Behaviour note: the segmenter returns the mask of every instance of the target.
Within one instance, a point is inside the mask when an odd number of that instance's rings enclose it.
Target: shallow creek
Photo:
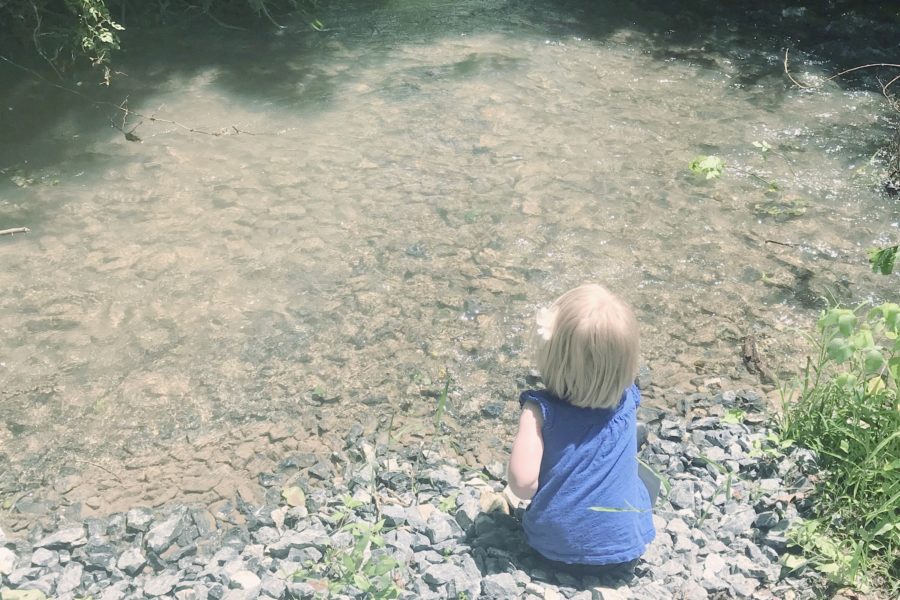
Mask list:
[[[785,378],[797,370],[823,297],[849,303],[896,298],[897,277],[875,276],[867,266],[865,248],[898,239],[898,206],[878,191],[878,150],[887,138],[890,120],[879,92],[822,82],[834,66],[800,50],[793,69],[819,90],[793,88],[782,72],[784,36],[802,26],[789,20],[770,31],[716,15],[698,23],[689,6],[682,15],[600,5],[592,13],[574,3],[457,2],[440,5],[403,2],[380,8],[322,14],[325,31],[313,32],[298,17],[278,31],[232,32],[210,24],[189,35],[175,31],[128,38],[110,89],[86,80],[75,96],[0,64],[3,95],[0,149],[0,228],[28,226],[32,232],[0,239],[0,502],[86,468],[99,477],[151,479],[195,450],[150,462],[161,471],[120,470],[122,462],[202,438],[211,456],[268,435],[234,433],[273,423],[305,434],[294,445],[316,450],[316,435],[394,413],[396,429],[429,431],[444,380],[451,378],[446,424],[459,451],[487,461],[500,457],[515,419],[517,390],[529,372],[526,337],[535,309],[583,280],[603,281],[634,304],[642,325],[644,362],[653,375],[649,401],[664,406],[695,390],[760,386],[741,362],[741,345],[751,333],[772,371]],[[706,181],[687,170],[691,158],[716,153],[727,162],[722,179]],[[84,96],[126,107],[144,117],[85,101]],[[137,135],[141,142],[128,141],[109,121]]]

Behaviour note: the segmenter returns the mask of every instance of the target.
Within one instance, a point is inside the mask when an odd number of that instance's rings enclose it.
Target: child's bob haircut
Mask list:
[[[626,388],[632,384],[637,373],[639,358],[639,332],[633,312],[624,302],[600,285],[586,284],[565,293],[548,308],[538,311],[534,343],[535,362],[547,389],[558,397],[578,407],[593,408],[609,408],[617,406]]]

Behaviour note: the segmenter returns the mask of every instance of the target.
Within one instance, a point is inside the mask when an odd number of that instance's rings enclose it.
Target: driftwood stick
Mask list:
[[[30,231],[30,229],[26,227],[18,227],[2,230],[0,230],[0,236],[5,235],[11,235],[19,233],[26,233]]]

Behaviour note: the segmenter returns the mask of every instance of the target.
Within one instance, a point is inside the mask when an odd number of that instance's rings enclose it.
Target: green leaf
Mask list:
[[[782,557],[782,561],[785,567],[793,571],[801,568],[808,564],[808,560],[800,556],[792,554],[786,554]]]
[[[845,568],[845,565],[833,562],[831,563],[824,563],[816,565],[816,570],[826,574],[833,574]]]
[[[597,512],[610,513],[636,513],[649,512],[650,509],[624,508],[598,507],[590,507],[589,510]]]
[[[371,584],[368,578],[365,574],[361,573],[354,573],[353,580],[354,584],[357,588],[363,592],[367,592],[371,588]]]
[[[341,565],[346,572],[351,572],[356,570],[357,566],[357,562],[352,554],[346,554],[341,557]]]
[[[856,315],[849,311],[839,315],[837,319],[837,326],[843,336],[850,336],[855,328],[856,322]]]
[[[879,315],[883,320],[886,327],[889,331],[896,333],[900,332],[900,305],[893,303],[885,303],[873,309],[870,313],[870,315]]]
[[[730,409],[721,420],[725,423],[734,424],[738,424],[743,422],[745,415],[744,411],[737,409]]]
[[[389,572],[399,565],[396,560],[389,556],[381,556],[379,560],[375,564],[372,570],[372,574],[375,576],[380,576]]]
[[[705,176],[707,180],[719,177],[725,169],[725,164],[723,160],[716,156],[713,155],[709,156],[697,156],[690,162],[689,167],[692,172]]]
[[[868,372],[875,373],[880,372],[886,362],[880,350],[876,348],[871,348],[864,354],[864,364],[865,368]]]
[[[869,261],[872,266],[873,272],[885,275],[890,275],[893,269],[900,245],[896,245],[891,247],[879,248],[874,248],[869,250]]]
[[[451,381],[449,375],[445,381],[445,385],[441,394],[438,400],[437,408],[435,409],[434,420],[435,427],[440,427],[447,406],[449,386]]]
[[[858,380],[853,374],[849,373],[841,373],[834,380],[837,385],[843,388],[852,388],[856,384]]]
[[[833,338],[827,345],[826,350],[830,358],[839,364],[847,361],[852,357],[854,349],[847,341],[841,338]]]
[[[887,522],[880,527],[874,534],[875,538],[876,537],[880,536],[892,530],[893,529],[897,528],[898,524],[891,522]]]

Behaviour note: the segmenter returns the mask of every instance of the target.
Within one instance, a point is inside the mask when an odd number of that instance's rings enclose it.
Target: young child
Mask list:
[[[513,494],[531,501],[522,522],[528,543],[554,566],[577,575],[629,572],[655,535],[652,521],[650,496],[638,473],[636,430],[636,410],[641,399],[634,382],[638,367],[639,337],[636,319],[628,306],[602,286],[590,284],[570,290],[538,314],[534,345],[536,364],[547,389],[524,391],[520,398],[522,410],[508,468],[508,481]]]

